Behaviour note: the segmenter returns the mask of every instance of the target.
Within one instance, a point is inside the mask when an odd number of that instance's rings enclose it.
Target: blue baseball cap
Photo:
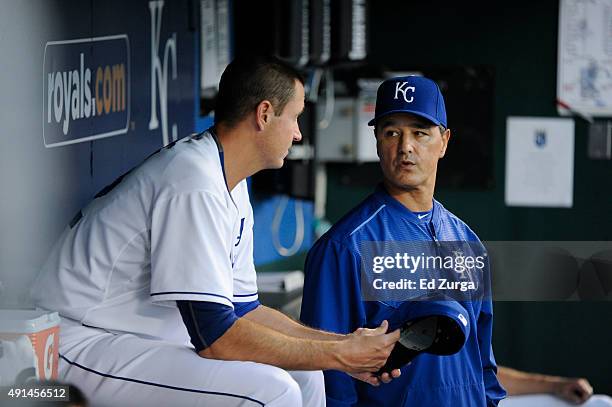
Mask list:
[[[367,123],[372,127],[380,118],[393,113],[411,113],[427,119],[437,125],[441,125],[447,128],[447,119],[444,100],[439,87],[433,80],[419,76],[403,76],[387,79],[378,87],[376,103],[375,117]]]
[[[470,333],[470,324],[469,315],[463,306],[456,301],[443,299],[437,300],[405,301],[400,304],[389,321],[389,331],[400,327],[400,338],[394,347],[384,366],[379,372],[389,372],[394,369],[399,368],[410,362],[421,353],[428,353],[436,355],[449,355],[459,352],[465,344]]]

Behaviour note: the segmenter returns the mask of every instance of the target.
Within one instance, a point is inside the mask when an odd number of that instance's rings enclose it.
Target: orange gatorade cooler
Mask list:
[[[0,385],[21,384],[33,379],[44,380],[56,380],[58,373],[58,354],[60,317],[57,312],[50,312],[42,310],[0,310]]]

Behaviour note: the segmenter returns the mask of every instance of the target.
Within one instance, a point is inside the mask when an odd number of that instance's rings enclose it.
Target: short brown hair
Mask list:
[[[263,100],[269,100],[274,108],[277,116],[281,114],[285,106],[294,95],[295,89],[295,80],[304,85],[304,80],[298,71],[289,65],[277,58],[269,56],[261,56],[257,57],[240,57],[233,60],[227,67],[223,73],[220,80],[215,112],[215,123],[223,123],[231,128],[257,107]]]

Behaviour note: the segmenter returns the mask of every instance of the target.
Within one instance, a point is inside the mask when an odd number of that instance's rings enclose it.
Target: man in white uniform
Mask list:
[[[214,129],[168,145],[97,195],[95,200],[77,214],[59,240],[32,289],[33,301],[42,308],[59,311],[63,318],[60,334],[60,378],[81,388],[95,406],[301,406],[322,406],[325,402],[322,369],[338,369],[364,378],[382,367],[400,334],[396,331],[388,334],[386,321],[377,329],[359,330],[347,336],[310,329],[259,303],[253,261],[253,218],[245,178],[264,168],[280,168],[293,141],[301,140],[297,119],[304,107],[303,79],[293,69],[272,57],[232,61],[221,78]],[[379,380],[388,381],[392,378],[386,372]]]

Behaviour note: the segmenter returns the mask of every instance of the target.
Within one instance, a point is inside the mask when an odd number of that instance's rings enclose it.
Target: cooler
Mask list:
[[[11,380],[15,383],[20,383],[30,379],[47,380],[56,380],[58,373],[58,361],[59,329],[60,319],[58,313],[41,310],[0,310],[0,366],[5,366],[1,369],[0,376],[3,385],[10,385]]]

